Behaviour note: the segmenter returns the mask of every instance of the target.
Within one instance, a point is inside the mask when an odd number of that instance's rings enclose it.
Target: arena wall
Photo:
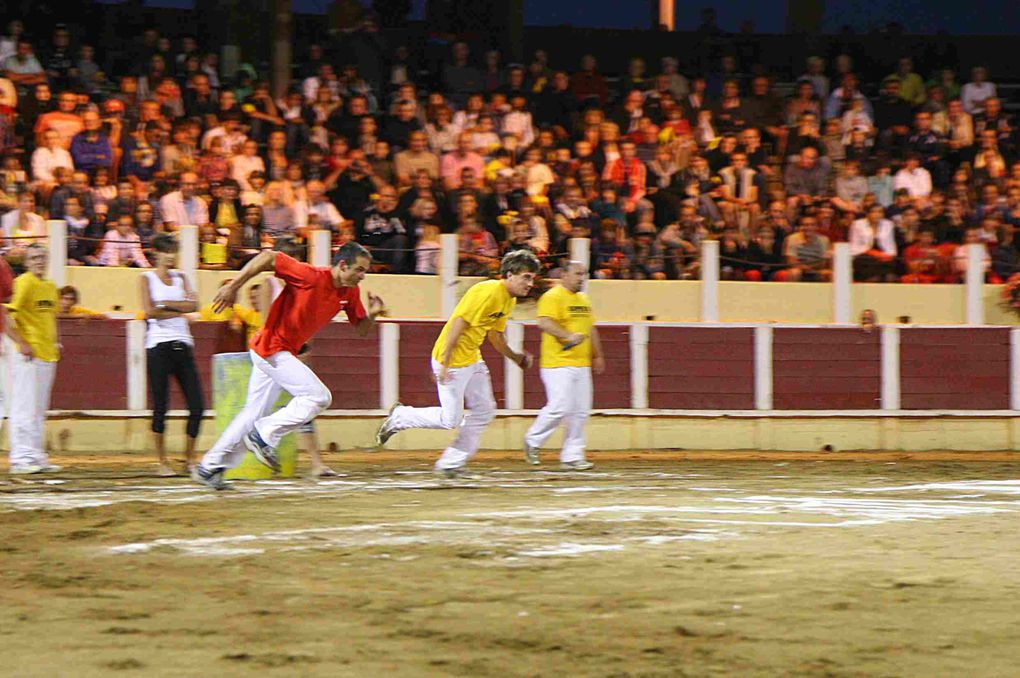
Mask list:
[[[600,324],[607,358],[607,373],[597,378],[591,449],[816,450],[829,446],[838,450],[1020,450],[1020,328],[885,325],[870,332],[847,325],[611,323]],[[58,367],[49,435],[72,452],[145,450],[149,414],[144,366],[144,322],[123,320],[61,320],[65,357]],[[429,370],[429,350],[441,326],[438,321],[402,320],[385,322],[378,332],[359,338],[345,322],[332,323],[314,340],[310,363],[334,394],[333,407],[321,421],[322,444],[335,443],[341,450],[368,446],[384,410],[396,399],[411,405],[435,405],[435,393]],[[486,448],[514,448],[545,397],[536,371],[525,374],[487,347],[484,351],[501,414],[483,440]],[[213,353],[241,350],[244,339],[222,323],[195,324],[195,351],[207,398],[211,402],[210,366]],[[419,431],[398,435],[390,446],[399,450],[431,449],[446,444],[450,433]],[[507,336],[537,353],[540,332],[532,321],[511,321]],[[211,444],[215,433],[209,416],[200,444]],[[171,426],[171,436],[182,435],[183,421]],[[182,408],[180,396],[174,391],[171,408]]]

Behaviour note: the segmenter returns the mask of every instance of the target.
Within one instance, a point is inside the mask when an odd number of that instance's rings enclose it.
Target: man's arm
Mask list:
[[[356,332],[361,336],[366,336],[376,322],[376,318],[381,316],[385,317],[387,314],[387,310],[381,298],[370,292],[368,293],[369,303],[368,315],[355,325]]]
[[[583,341],[585,337],[580,333],[569,333],[561,324],[551,317],[547,316],[540,316],[537,320],[538,325],[542,332],[552,335],[563,344],[577,345]]]
[[[218,313],[225,309],[234,305],[238,293],[246,282],[260,273],[275,270],[277,252],[269,250],[264,250],[248,262],[230,284],[220,287],[212,302],[213,310]]]
[[[597,374],[602,374],[605,369],[605,362],[599,333],[593,324],[590,331],[590,338],[591,342],[593,371]]]
[[[446,337],[446,343],[444,351],[440,361],[442,367],[436,378],[439,383],[446,383],[450,363],[455,349],[465,330],[469,327],[469,323],[463,317],[457,316],[450,320],[449,328]]]
[[[14,323],[8,318],[4,325],[4,332],[18,347],[20,353],[30,359],[34,357],[34,351],[30,345],[25,340],[18,331]]]
[[[528,352],[519,353],[510,348],[506,341],[505,333],[501,331],[491,330],[487,335],[490,344],[503,356],[509,359],[523,369],[528,369],[531,365],[534,357]]]

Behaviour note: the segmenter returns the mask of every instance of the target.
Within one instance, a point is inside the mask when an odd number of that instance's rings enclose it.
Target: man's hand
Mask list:
[[[216,294],[212,303],[212,308],[214,312],[219,313],[228,308],[232,308],[236,300],[237,294],[237,290],[233,288],[233,285],[229,284],[220,287]]]
[[[592,362],[593,371],[596,375],[600,375],[604,373],[605,369],[605,359],[601,356],[593,357]]]
[[[388,313],[383,300],[378,296],[368,291],[369,307],[369,315],[373,320],[377,317],[386,317]]]
[[[34,351],[30,344],[24,341],[20,341],[18,348],[20,353],[28,359],[34,359]]]
[[[518,355],[518,357],[515,361],[521,369],[528,369],[532,367],[534,360],[534,358],[532,354],[526,351]]]
[[[571,333],[562,344],[562,350],[566,350],[574,347],[582,343],[586,338],[584,334],[580,333]]]
[[[450,377],[449,374],[449,369],[447,365],[442,365],[438,373],[434,375],[435,381],[439,384],[444,384],[448,383]]]

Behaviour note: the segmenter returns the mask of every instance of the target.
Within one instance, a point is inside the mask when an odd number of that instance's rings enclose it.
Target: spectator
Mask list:
[[[791,211],[814,204],[828,195],[828,185],[829,170],[828,165],[819,161],[818,153],[814,148],[808,147],[802,150],[798,161],[788,166],[785,175],[785,183],[788,207]]]
[[[876,282],[888,281],[893,272],[893,261],[897,253],[894,232],[893,222],[885,218],[883,207],[877,204],[870,207],[865,217],[854,221],[850,229],[849,237],[850,251],[853,261],[855,281]]]
[[[912,106],[918,106],[925,102],[926,96],[926,89],[923,80],[917,73],[913,72],[913,60],[908,57],[903,57],[899,59],[897,69],[895,75],[900,82],[898,95],[906,102]]]
[[[69,265],[95,265],[99,262],[93,254],[97,248],[95,240],[102,237],[103,233],[92,228],[89,218],[85,214],[78,196],[71,195],[66,198],[64,205],[65,213],[63,218],[67,225],[67,259]]]
[[[977,227],[968,227],[965,232],[963,244],[956,247],[953,252],[953,269],[961,281],[965,280],[967,271],[969,266],[969,245],[981,245],[981,229]],[[982,267],[983,271],[987,274],[991,268],[991,258],[986,247],[981,247]]]
[[[440,169],[439,158],[433,153],[428,150],[428,138],[425,132],[419,130],[411,133],[408,139],[408,148],[397,153],[394,158],[394,165],[398,186],[405,187],[411,185],[413,177],[418,170],[424,170],[431,179],[438,179],[440,175]]]
[[[29,240],[34,241],[46,237],[47,232],[43,218],[35,212],[36,201],[33,192],[25,190],[18,194],[17,208],[6,213],[0,218],[0,231],[7,247],[12,247],[22,251],[27,245]],[[15,238],[21,239],[16,241],[11,241]]]
[[[201,226],[209,223],[208,207],[204,201],[195,194],[199,177],[193,172],[185,172],[180,175],[179,182],[179,189],[166,194],[159,200],[159,207],[164,229],[169,233],[174,233],[181,225],[188,225]]]
[[[6,78],[15,84],[20,98],[28,93],[28,88],[40,84],[46,83],[47,79],[44,70],[34,54],[31,43],[24,39],[18,39],[15,54],[6,58],[3,62],[2,67]]]
[[[935,231],[929,227],[924,227],[918,233],[918,240],[904,250],[904,263],[907,273],[901,277],[901,282],[917,284],[929,284],[939,282],[948,282],[948,263],[935,241]]]
[[[785,268],[780,242],[776,238],[776,232],[773,227],[766,225],[758,228],[745,249],[745,257],[748,262],[744,269],[744,279],[751,281],[771,280]]]
[[[74,163],[70,153],[61,145],[59,133],[53,128],[45,130],[42,137],[43,143],[33,152],[31,164],[33,182],[46,195],[56,183],[53,173],[54,169],[58,167],[73,169]]]
[[[57,315],[58,318],[80,319],[107,319],[106,315],[79,305],[80,301],[80,293],[78,289],[69,285],[67,285],[59,289],[59,309]]]
[[[995,84],[987,81],[987,69],[978,65],[971,70],[971,81],[962,86],[960,95],[964,109],[968,114],[973,115],[983,112],[986,99],[997,97],[997,89]]]
[[[99,265],[106,266],[130,266],[140,268],[151,268],[151,265],[143,253],[140,239],[134,228],[134,218],[130,215],[121,215],[115,223],[115,227],[105,233],[99,256]]]
[[[606,80],[596,69],[596,60],[593,55],[587,54],[581,58],[581,69],[570,78],[571,88],[578,102],[582,105],[593,102],[601,106],[607,103],[609,96],[608,86]]]
[[[356,230],[358,242],[372,251],[375,260],[387,265],[393,272],[402,273],[409,272],[408,263],[411,259],[410,252],[412,242],[403,216],[397,208],[397,194],[394,186],[384,185],[378,189],[378,196],[374,204],[366,209],[356,220]]]
[[[905,189],[918,208],[925,206],[932,191],[932,178],[928,170],[920,166],[920,159],[917,153],[911,152],[907,156],[904,166],[896,174],[893,180],[893,186],[895,190]]]
[[[310,219],[314,217],[315,228],[324,228],[336,233],[344,219],[334,204],[327,199],[325,192],[325,185],[320,181],[308,181],[306,188],[307,199],[296,202],[294,207],[296,228],[301,231],[309,228]]]
[[[831,280],[831,250],[829,238],[817,233],[817,221],[814,216],[804,215],[798,220],[797,229],[784,240],[783,252],[788,269],[772,277],[776,280],[818,282]]]
[[[282,237],[291,237],[295,234],[296,224],[294,209],[285,202],[284,195],[284,187],[282,182],[273,181],[266,185],[265,198],[262,208],[263,218],[262,225],[264,234],[272,240]]]
[[[75,112],[77,105],[77,97],[72,91],[63,91],[58,96],[58,109],[39,115],[35,122],[34,131],[37,145],[46,146],[45,136],[46,132],[52,130],[56,132],[62,148],[69,149],[74,137],[84,129],[83,118]]]
[[[739,151],[731,156],[731,165],[720,170],[722,197],[720,205],[724,218],[730,226],[738,226],[742,233],[748,234],[755,229],[760,215],[758,188],[755,183],[755,171],[748,166],[747,155]]]
[[[456,151],[444,155],[441,162],[440,173],[443,179],[444,185],[447,190],[453,190],[459,188],[461,184],[462,169],[467,168],[472,169],[476,176],[481,176],[483,169],[483,158],[472,150],[472,138],[470,133],[462,132],[458,139],[458,147]]]
[[[663,253],[658,244],[657,239],[658,234],[654,224],[650,221],[643,221],[638,223],[635,228],[633,248],[634,256],[631,268],[631,278],[638,280],[663,280],[667,278]]]
[[[470,93],[481,91],[483,87],[482,74],[478,69],[468,63],[470,52],[467,44],[463,42],[455,42],[452,47],[452,62],[445,64],[442,69],[442,82],[445,90],[456,104],[463,105]]]
[[[855,215],[862,212],[863,201],[869,190],[867,179],[859,175],[859,162],[850,160],[844,163],[841,174],[836,180],[836,194],[832,201],[833,205],[841,211]]]

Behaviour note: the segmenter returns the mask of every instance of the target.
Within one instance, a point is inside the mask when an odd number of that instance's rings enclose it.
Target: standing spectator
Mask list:
[[[13,316],[13,322],[5,323],[5,331],[17,346],[17,353],[13,356],[12,379],[12,393],[18,396],[10,399],[10,474],[30,474],[60,471],[60,466],[50,465],[45,449],[45,421],[50,399],[50,395],[60,355],[56,315],[59,308],[57,286],[45,278],[48,256],[46,248],[38,243],[26,248],[25,261],[26,271],[14,281],[13,297],[7,307]]]
[[[144,255],[140,239],[134,228],[134,218],[129,214],[119,216],[115,223],[115,227],[107,231],[104,237],[99,256],[99,265],[106,266],[131,266],[139,268],[150,268],[151,265]]]
[[[961,90],[961,98],[964,109],[967,113],[973,115],[983,112],[986,99],[997,97],[997,89],[995,84],[987,81],[987,69],[978,65],[971,70],[971,81],[965,84]]]
[[[187,428],[186,465],[190,468],[193,462],[195,446],[204,410],[204,400],[193,354],[194,343],[186,314],[198,311],[196,298],[186,277],[180,272],[171,270],[175,264],[178,248],[177,240],[163,233],[154,239],[153,247],[156,252],[156,270],[142,274],[140,282],[142,304],[147,323],[146,344],[148,378],[153,404],[153,417],[152,422],[153,442],[158,458],[157,472],[161,477],[178,475],[167,461],[164,436],[170,376],[174,376],[185,396],[189,411]]]
[[[372,251],[374,260],[389,265],[392,271],[398,273],[410,272],[407,265],[411,258],[409,249],[412,245],[402,214],[397,208],[397,192],[393,186],[383,185],[378,190],[378,196],[374,204],[362,212],[356,220],[356,230],[358,242]]]
[[[209,223],[208,207],[204,201],[195,194],[198,178],[194,172],[185,172],[180,175],[178,190],[166,194],[159,201],[160,214],[164,228],[167,232],[175,232],[180,226],[185,225],[201,226]]]

